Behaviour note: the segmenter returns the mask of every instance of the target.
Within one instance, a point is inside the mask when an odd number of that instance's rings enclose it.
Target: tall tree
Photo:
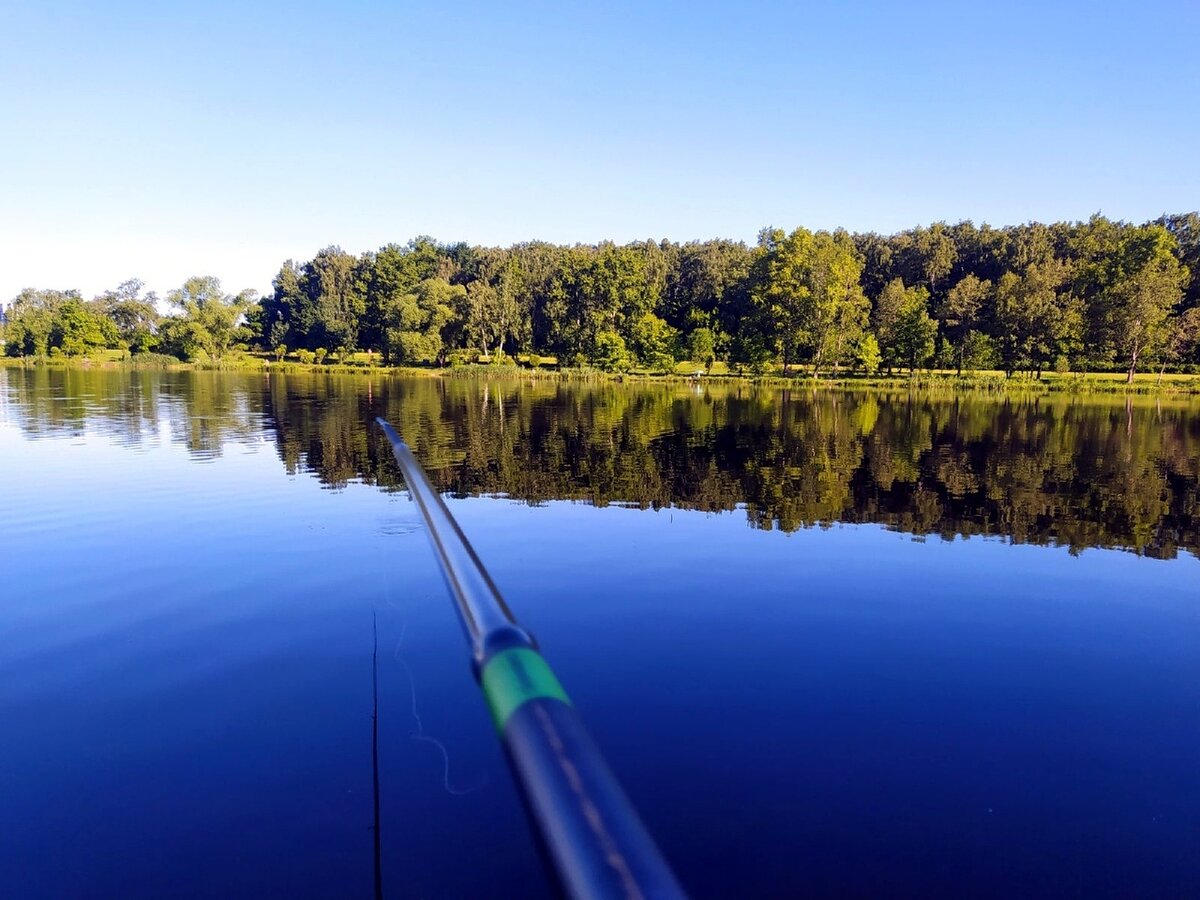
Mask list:
[[[934,353],[937,325],[929,314],[929,293],[923,286],[905,289],[899,306],[894,332],[895,351],[899,357],[907,363],[910,373],[926,365]]]
[[[800,227],[789,235],[778,229],[765,229],[760,232],[755,270],[755,302],[770,328],[781,356],[785,375],[796,358],[804,340],[811,295],[808,268],[813,253],[811,232]]]
[[[1167,331],[1160,356],[1161,365],[1159,375],[1160,381],[1168,364],[1177,363],[1193,355],[1200,346],[1200,307],[1193,307],[1169,319],[1166,327]]]
[[[188,359],[207,357],[215,361],[221,360],[233,347],[239,336],[239,327],[245,314],[255,299],[255,292],[246,289],[236,296],[225,294],[218,279],[211,277],[194,277],[187,280],[181,288],[169,292],[167,300],[176,313],[162,321],[161,330],[164,344],[171,352]]]
[[[345,351],[357,348],[360,323],[366,308],[365,271],[358,258],[335,246],[323,249],[305,266],[301,283],[315,309],[315,334],[312,338],[318,346]]]
[[[1127,381],[1132,382],[1140,360],[1155,355],[1161,348],[1169,333],[1167,325],[1172,312],[1181,300],[1188,274],[1174,254],[1175,240],[1161,225],[1148,225],[1128,232],[1123,236],[1115,263],[1123,276],[1112,281],[1101,296],[1108,333],[1120,357],[1127,365]]]
[[[114,323],[124,343],[135,352],[152,349],[157,342],[157,330],[160,317],[154,292],[142,296],[144,283],[137,279],[130,279],[120,283],[116,289],[105,292],[95,302],[100,312]]]
[[[412,292],[420,282],[437,276],[444,256],[438,245],[430,238],[418,238],[405,245],[388,244],[364,262],[365,293],[360,327],[359,342],[364,349],[384,351],[386,363],[390,346],[385,333],[394,317],[396,304]]]
[[[84,303],[78,298],[70,298],[61,304],[55,311],[48,338],[49,347],[70,356],[84,355],[96,350],[119,347],[121,343],[120,336],[115,324],[99,310]]]
[[[14,300],[7,314],[5,353],[10,356],[43,356],[49,352],[55,316],[62,305],[68,302],[81,300],[79,291],[40,290],[24,289]]]
[[[883,363],[889,372],[902,356],[899,350],[898,335],[899,322],[908,292],[901,278],[894,278],[887,282],[876,300],[871,319],[871,326],[877,340]]]
[[[1083,330],[1082,304],[1070,291],[1070,265],[1064,261],[1051,258],[1043,262],[1030,263],[1020,275],[1010,271],[1004,274],[996,288],[995,319],[999,332],[1002,358],[1008,374],[1023,366],[1039,374],[1046,365],[1060,356],[1072,356],[1079,348]]]
[[[973,274],[967,274],[949,290],[937,308],[937,316],[941,321],[947,337],[955,351],[958,375],[962,372],[967,335],[978,326],[981,313],[993,287],[989,281],[982,280]]]
[[[1181,264],[1188,272],[1188,279],[1182,303],[1184,310],[1200,306],[1200,212],[1190,212],[1185,214],[1164,215],[1156,222],[1165,228],[1176,241],[1176,254]]]
[[[811,308],[806,329],[807,341],[812,353],[813,375],[817,377],[823,364],[830,361],[835,369],[844,362],[863,333],[871,307],[860,285],[863,265],[847,232],[840,230],[833,233],[821,231],[814,236],[813,253],[809,276],[811,280]]]
[[[442,278],[430,278],[419,283],[411,293],[404,296],[390,309],[386,330],[386,351],[388,355],[406,363],[423,363],[434,362],[443,366],[452,343],[452,332],[461,325],[467,292],[461,285],[452,285]]]

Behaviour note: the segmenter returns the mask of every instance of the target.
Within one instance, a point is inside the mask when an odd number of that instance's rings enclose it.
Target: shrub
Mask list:
[[[624,339],[617,332],[603,331],[598,334],[596,338],[595,365],[602,370],[609,372],[622,372],[628,369],[630,360]]]

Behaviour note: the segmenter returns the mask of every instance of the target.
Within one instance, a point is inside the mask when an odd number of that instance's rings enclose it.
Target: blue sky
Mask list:
[[[91,295],[135,275],[162,293],[192,274],[216,274],[229,289],[267,289],[280,263],[335,243],[355,253],[421,234],[493,245],[537,238],[560,242],[726,236],[750,241],[764,224],[891,231],[922,223],[969,218],[994,224],[1084,218],[1096,211],[1135,221],[1200,207],[1200,5],[1193,0],[1130,3],[596,4],[224,3],[20,3],[0,0],[0,300],[25,286],[79,288]]]

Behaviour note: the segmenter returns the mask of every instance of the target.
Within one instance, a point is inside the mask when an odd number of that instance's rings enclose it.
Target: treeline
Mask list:
[[[561,246],[537,242],[493,249],[421,238],[356,257],[331,246],[304,263],[285,262],[267,294],[226,295],[213,278],[195,278],[167,296],[167,316],[135,280],[86,303],[76,292],[24,291],[8,313],[6,351],[12,355],[77,354],[104,347],[163,353],[185,359],[217,359],[239,346],[312,360],[367,351],[386,364],[432,364],[552,356],[562,365],[591,365],[607,370],[671,370],[682,359],[710,367],[718,361],[755,373],[804,364],[815,374],[846,367],[869,373],[927,368],[1091,371],[1193,365],[1200,361],[1200,214],[1192,212],[1137,225],[1095,216],[1086,222],[995,227],[939,223],[894,234],[763,229],[755,246],[728,240]]]

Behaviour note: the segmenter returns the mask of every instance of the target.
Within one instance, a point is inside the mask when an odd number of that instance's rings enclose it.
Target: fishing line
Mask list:
[[[443,786],[446,792],[453,796],[465,796],[487,787],[488,779],[486,772],[480,779],[479,783],[467,788],[460,789],[452,786],[450,775],[450,761],[447,747],[438,739],[425,733],[423,722],[419,714],[414,676],[408,662],[399,654],[407,626],[406,622],[402,624],[400,637],[397,641],[394,656],[405,670],[410,689],[411,713],[417,727],[416,731],[410,734],[410,740],[432,744],[439,750],[442,756],[444,768],[443,777]]]

